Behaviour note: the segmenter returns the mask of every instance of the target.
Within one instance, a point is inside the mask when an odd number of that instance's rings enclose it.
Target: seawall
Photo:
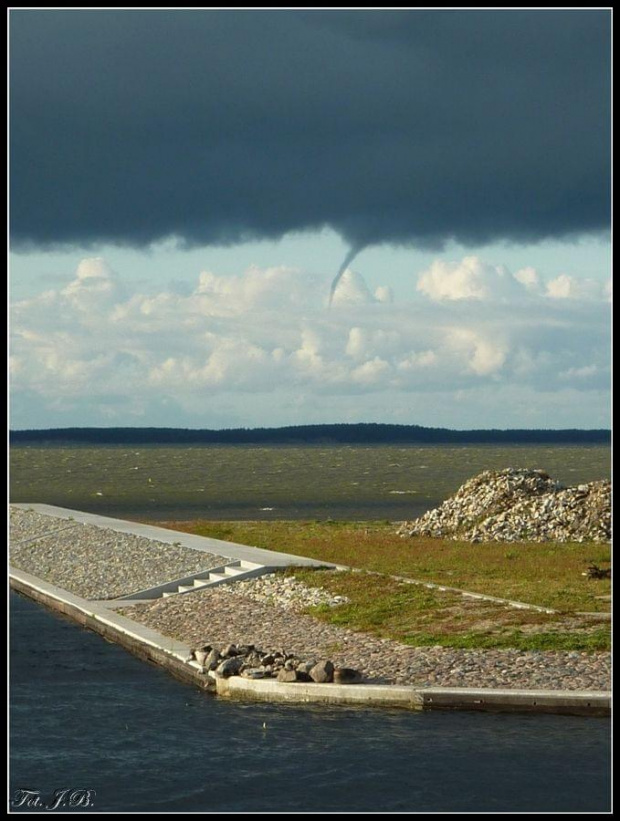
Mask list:
[[[328,684],[284,683],[273,680],[251,680],[236,676],[226,679],[211,679],[195,661],[187,661],[191,648],[183,643],[162,635],[117,613],[104,602],[84,599],[20,570],[9,568],[10,587],[16,591],[67,617],[76,623],[99,634],[109,641],[117,643],[139,658],[161,667],[180,680],[225,698],[301,703],[313,702],[374,707],[397,707],[416,710],[427,709],[544,713],[598,716],[609,716],[611,711],[611,693],[597,691],[569,691],[423,687],[363,684]]]

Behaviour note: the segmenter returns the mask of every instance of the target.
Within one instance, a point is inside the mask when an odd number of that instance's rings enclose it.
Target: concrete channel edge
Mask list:
[[[363,684],[282,683],[272,679],[254,680],[236,676],[226,679],[213,679],[195,662],[187,662],[190,646],[164,636],[117,613],[102,602],[83,599],[22,571],[9,568],[10,587],[52,610],[63,614],[78,624],[103,636],[106,640],[119,644],[136,656],[164,668],[178,679],[226,698],[301,703],[321,703],[414,709],[469,710],[504,712],[525,712],[599,716],[608,716],[611,712],[611,693],[598,691],[562,691],[427,687]]]

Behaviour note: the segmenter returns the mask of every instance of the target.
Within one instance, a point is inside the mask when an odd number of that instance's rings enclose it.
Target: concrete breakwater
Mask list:
[[[316,590],[295,586],[285,594],[287,584],[281,575],[262,577],[243,582],[233,580],[219,586],[154,600],[89,599],[39,576],[32,570],[16,569],[11,572],[11,586],[125,647],[141,657],[163,666],[179,678],[230,697],[240,697],[403,706],[414,708],[535,710],[605,714],[609,708],[609,654],[561,653],[523,653],[515,651],[462,651],[445,648],[411,647],[321,623],[295,609],[295,601],[316,600]],[[50,538],[66,539],[74,528],[74,550],[62,550],[62,563],[72,561],[79,579],[82,566],[91,562],[98,566],[96,530],[88,530],[92,537],[87,546],[78,527],[86,525],[116,532],[119,546],[130,544],[125,535],[143,536],[163,544],[180,546],[211,555],[249,551],[249,547],[224,544],[137,524],[48,508],[29,511],[29,531],[24,530],[22,512],[17,508],[12,536],[20,547]],[[203,659],[196,659],[196,650],[218,648],[218,665],[224,661],[219,652],[233,642],[239,647],[284,648],[282,669],[294,667],[295,682],[273,678],[235,675],[210,678]],[[334,668],[359,670],[363,683],[338,684],[301,681],[296,672],[301,663],[332,661]],[[132,562],[143,561],[142,554],[119,549],[111,555],[124,557],[125,595],[134,593]],[[287,566],[303,559],[260,551],[243,555]],[[269,665],[261,655],[248,669]],[[25,550],[18,554],[24,562]]]
[[[473,542],[486,541],[512,542],[517,541],[584,541],[605,542],[611,538],[611,482],[604,480],[565,488],[541,470],[507,468],[501,471],[486,471],[465,482],[454,495],[437,508],[429,511],[414,521],[402,523],[397,533],[405,537],[420,535],[464,540]]]
[[[257,680],[236,675],[211,677],[205,674],[205,668],[192,658],[189,647],[124,618],[99,602],[89,602],[15,569],[10,576],[10,587],[83,626],[122,646],[138,657],[164,668],[178,679],[220,696],[234,699],[299,703],[319,702],[332,704],[419,709],[470,710],[504,712],[530,712],[578,715],[608,716],[611,710],[611,695],[600,691],[507,690],[482,688],[413,687],[388,685],[287,682],[275,679]]]

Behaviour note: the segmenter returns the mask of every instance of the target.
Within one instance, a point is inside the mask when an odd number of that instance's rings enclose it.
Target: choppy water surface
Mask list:
[[[483,470],[522,467],[543,469],[566,486],[610,477],[610,447],[603,446],[471,446],[359,446],[257,447],[242,446],[116,447],[12,447],[10,457],[10,497],[12,502],[42,502],[107,515],[159,519],[275,519],[400,520],[412,518],[441,503],[465,481]]]
[[[177,682],[164,671],[139,661],[120,648],[17,595],[11,594],[10,804],[22,789],[37,791],[48,806],[58,791],[89,791],[90,806],[78,808],[83,812],[489,812],[604,812],[610,811],[610,722],[606,719],[557,716],[423,712],[358,708],[228,703]]]

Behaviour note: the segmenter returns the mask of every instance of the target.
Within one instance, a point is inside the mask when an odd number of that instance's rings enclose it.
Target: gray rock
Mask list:
[[[207,659],[208,653],[204,650],[193,650],[195,660],[202,666],[204,666],[206,657]]]
[[[303,670],[296,670],[297,681],[306,682],[311,682],[312,679],[309,673]]]
[[[234,656],[226,659],[216,668],[216,672],[221,676],[225,678],[238,674],[243,664],[243,658],[239,656]]]
[[[234,657],[240,655],[239,651],[235,644],[230,644],[222,649],[221,654],[222,658],[229,658]]]
[[[308,673],[309,674],[312,669],[316,664],[316,660],[309,661],[305,661],[299,662],[296,668],[298,672]]]
[[[334,665],[329,659],[320,661],[310,670],[309,674],[313,681],[319,683],[325,683],[333,681]]]
[[[343,684],[357,683],[361,681],[362,677],[360,672],[352,668],[343,667],[341,668],[336,668],[333,673],[333,679],[334,683]]]
[[[254,651],[244,656],[245,664],[249,667],[257,668],[262,666],[262,656]]]
[[[265,672],[258,668],[251,668],[243,668],[240,673],[240,676],[250,679],[261,679],[265,677]]]
[[[601,568],[593,564],[588,567],[586,572],[581,575],[585,575],[591,579],[598,579],[611,578],[611,568]]]
[[[204,665],[208,670],[212,670],[216,668],[220,661],[220,654],[217,648],[213,648],[206,657],[204,661]]]
[[[297,673],[295,670],[291,669],[282,668],[278,674],[277,679],[280,682],[293,682],[297,681]]]

